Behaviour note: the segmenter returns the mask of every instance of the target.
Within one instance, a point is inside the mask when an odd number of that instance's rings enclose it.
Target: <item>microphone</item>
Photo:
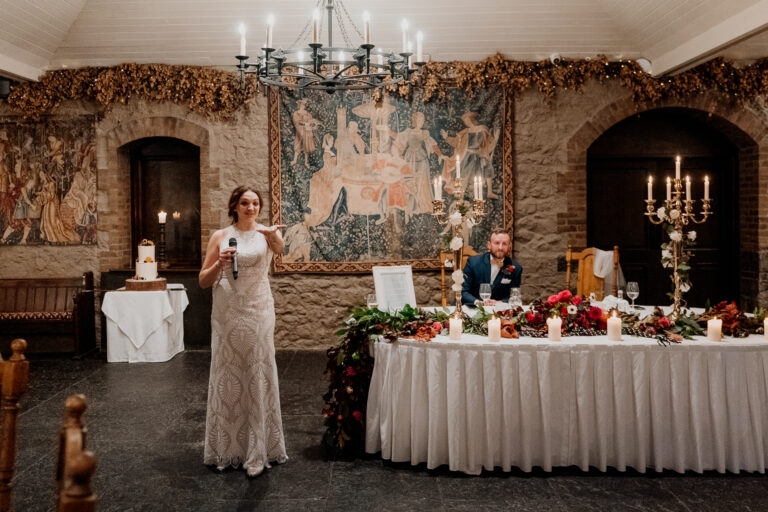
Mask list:
[[[232,261],[232,268],[233,278],[236,280],[238,277],[238,269],[237,256],[235,252]],[[237,240],[232,236],[229,240],[229,247],[237,249]]]

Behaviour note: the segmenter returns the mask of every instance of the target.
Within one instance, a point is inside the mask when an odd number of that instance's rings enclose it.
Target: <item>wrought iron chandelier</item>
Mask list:
[[[266,43],[261,54],[253,64],[248,62],[249,57],[246,53],[245,27],[240,25],[240,53],[236,57],[243,87],[246,74],[255,74],[262,84],[300,90],[321,90],[331,93],[340,90],[371,90],[409,80],[414,73],[424,65],[422,50],[423,38],[421,32],[417,32],[417,41],[415,62],[411,62],[412,53],[407,34],[407,22],[403,21],[402,53],[387,52],[377,48],[371,42],[370,17],[364,13],[364,29],[362,35],[351,19],[342,0],[318,0],[318,7],[324,3],[327,14],[327,47],[321,43],[321,26],[319,9],[315,9],[312,20],[305,26],[291,49],[276,49],[272,47],[273,19],[268,19]],[[333,46],[332,30],[334,13],[346,46],[338,47]],[[363,43],[356,47],[351,44],[346,23],[342,17],[342,13]],[[305,47],[294,47],[307,36],[311,25],[312,41]],[[334,4],[341,8],[335,12]]]

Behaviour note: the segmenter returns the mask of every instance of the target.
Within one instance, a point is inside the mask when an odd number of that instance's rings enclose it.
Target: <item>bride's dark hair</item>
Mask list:
[[[228,204],[228,216],[233,218],[232,224],[238,222],[237,207],[238,203],[243,194],[248,191],[254,192],[257,196],[259,200],[259,205],[262,210],[264,206],[264,203],[261,195],[259,191],[253,187],[247,186],[239,186],[231,193]]]

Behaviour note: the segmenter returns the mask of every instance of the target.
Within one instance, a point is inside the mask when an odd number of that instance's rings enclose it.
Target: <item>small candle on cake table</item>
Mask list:
[[[451,317],[449,320],[449,338],[452,340],[460,340],[462,332],[462,318]]]
[[[622,341],[621,332],[621,319],[616,315],[616,311],[614,309],[612,316],[607,319],[607,336],[610,341]]]
[[[562,318],[554,316],[547,319],[548,333],[548,337],[549,341],[561,341],[561,336]]]
[[[160,211],[158,214],[158,219],[160,224],[165,224],[167,219],[167,212],[163,211]]]
[[[722,320],[720,319],[714,318],[707,321],[707,338],[711,341],[722,341]]]
[[[500,319],[493,317],[488,322],[488,337],[490,342],[499,342],[501,338],[500,333]]]
[[[181,213],[177,211],[174,211],[172,214],[172,218],[175,220],[179,220],[181,216]]]

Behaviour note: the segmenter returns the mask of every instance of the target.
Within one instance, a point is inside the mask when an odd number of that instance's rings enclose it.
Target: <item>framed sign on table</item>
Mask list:
[[[472,200],[473,188],[470,182],[476,176],[483,176],[486,214],[472,230],[468,243],[477,248],[484,248],[491,228],[502,224],[513,237],[512,142],[512,100],[499,88],[476,90],[473,95],[461,89],[450,90],[445,101],[422,102],[417,90],[410,100],[384,93],[379,102],[368,92],[306,92],[302,98],[289,91],[269,90],[269,115],[271,222],[288,226],[285,232],[286,249],[274,258],[275,272],[370,272],[373,265],[410,265],[413,270],[439,269],[439,253],[444,227],[432,216],[433,179],[443,178],[443,196],[449,208],[453,198],[449,183],[455,174],[458,155],[466,198]]]
[[[397,310],[402,309],[405,305],[409,305],[414,308],[417,307],[411,267],[408,265],[401,265],[399,266],[375,266],[372,268],[378,308],[383,311]]]

